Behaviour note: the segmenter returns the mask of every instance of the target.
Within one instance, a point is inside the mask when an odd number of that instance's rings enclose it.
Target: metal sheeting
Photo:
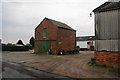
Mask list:
[[[96,18],[95,21],[96,19],[96,25],[95,23],[96,29],[96,33],[97,39],[102,40],[118,40],[119,36],[118,38],[118,22],[119,24],[118,19],[118,10],[112,10],[114,11],[109,11],[98,13],[95,14]]]
[[[96,40],[95,45],[96,50],[99,51],[105,50],[108,51],[114,51],[118,52],[119,51],[118,46],[119,40]]]
[[[96,35],[95,47],[97,51],[105,50],[108,51],[113,51],[117,52],[119,51],[120,53],[120,10],[113,10],[111,11],[102,12],[98,13],[95,13],[95,37]]]
[[[118,12],[118,38],[119,36],[118,41],[118,48],[120,53],[120,9]]]

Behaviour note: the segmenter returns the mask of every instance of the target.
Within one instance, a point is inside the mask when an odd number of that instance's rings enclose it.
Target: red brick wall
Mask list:
[[[56,47],[56,46],[55,42],[52,42],[57,40],[57,30],[58,28],[54,25],[52,24],[54,23],[52,23],[46,19],[44,19],[38,26],[35,30],[35,44],[34,49],[36,54],[38,51],[38,41],[41,40],[53,40],[51,42],[51,46],[55,46],[53,47],[53,52],[54,50],[55,52],[55,48],[54,47]],[[42,30],[43,28],[47,28],[47,37],[45,38],[42,37]]]
[[[57,38],[57,30],[58,28],[49,21],[46,19],[44,19],[38,26],[35,31],[35,40],[56,40]],[[44,39],[42,36],[42,30],[43,28],[47,28],[47,38]]]
[[[50,48],[51,46],[52,53],[57,53],[58,52],[57,41],[51,41]]]
[[[97,63],[100,64],[104,64],[112,66],[120,66],[120,53],[116,52],[95,52],[95,58]]]
[[[38,42],[39,41],[35,40],[34,47],[34,52],[37,53],[38,51]]]
[[[58,28],[58,50],[66,50],[64,51],[70,50],[74,50],[75,49],[75,45],[76,41],[75,43],[76,39],[75,41],[76,36],[76,32],[64,29],[60,28]]]

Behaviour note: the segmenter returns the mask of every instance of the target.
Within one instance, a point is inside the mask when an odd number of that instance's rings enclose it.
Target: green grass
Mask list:
[[[89,66],[101,68],[107,69],[111,72],[120,73],[120,66],[106,66],[108,65],[94,63],[95,64],[88,63]]]

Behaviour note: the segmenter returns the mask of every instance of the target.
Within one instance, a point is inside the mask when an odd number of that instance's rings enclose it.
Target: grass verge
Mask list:
[[[102,64],[92,63],[89,62],[88,65],[93,67],[97,67],[101,68],[108,69],[108,71],[113,72],[120,74],[120,66],[110,66]],[[119,76],[120,76],[120,75],[119,74]]]

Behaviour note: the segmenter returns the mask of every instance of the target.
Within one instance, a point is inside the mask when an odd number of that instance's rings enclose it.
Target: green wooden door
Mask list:
[[[39,53],[45,53],[49,51],[50,47],[50,41],[39,41]]]

